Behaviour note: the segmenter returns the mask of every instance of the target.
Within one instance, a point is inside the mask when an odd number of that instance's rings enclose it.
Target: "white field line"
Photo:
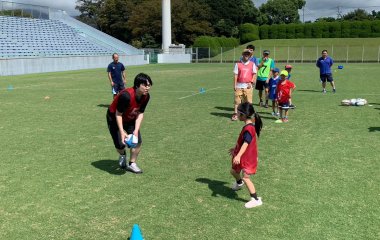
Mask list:
[[[199,92],[189,95],[179,98],[178,97],[179,100],[194,96],[207,92],[221,88],[222,87],[218,87],[214,88],[211,89],[207,90],[206,90],[203,92]]]

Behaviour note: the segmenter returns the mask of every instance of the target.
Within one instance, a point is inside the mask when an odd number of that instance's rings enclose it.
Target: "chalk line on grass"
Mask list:
[[[187,98],[198,95],[204,93],[214,90],[221,88],[222,87],[218,87],[214,88],[211,89],[207,90],[206,90],[203,92],[199,92],[189,95],[179,98],[178,97],[179,100]]]

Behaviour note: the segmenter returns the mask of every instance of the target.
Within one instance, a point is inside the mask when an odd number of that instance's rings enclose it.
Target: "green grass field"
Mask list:
[[[210,59],[210,61],[217,62],[223,61],[236,61],[241,55],[242,50],[249,44],[255,45],[256,49],[256,56],[260,57],[263,50],[268,48],[271,52],[271,57],[278,61],[293,61],[300,62],[302,61],[313,62],[320,56],[323,49],[327,49],[335,61],[343,62],[350,61],[356,62],[367,61],[378,62],[380,55],[380,38],[330,38],[326,39],[271,39],[259,40],[241,45],[235,49],[228,50]],[[208,59],[201,59],[198,61],[209,61]]]
[[[244,123],[230,121],[233,100],[231,64],[189,64],[185,65],[156,65],[128,67],[129,86],[137,73],[144,72],[150,74],[154,82],[142,129],[143,147],[138,163],[145,173],[136,175],[119,169],[116,154],[105,121],[106,106],[112,101],[105,69],[4,77],[0,77],[0,239],[128,239],[134,223],[139,224],[146,239],[380,239],[379,183],[380,179],[379,151],[380,141],[380,82],[378,78],[379,64],[348,64],[334,73],[338,92],[322,95],[317,70],[313,64],[295,64],[293,78],[298,88],[293,95],[293,102],[298,108],[290,113],[289,124],[275,124],[269,109],[257,108],[265,124],[259,143],[259,169],[253,180],[264,205],[255,209],[245,209],[244,204],[249,198],[246,188],[236,193],[229,189],[233,180],[229,174],[230,162],[227,150],[233,146]],[[340,102],[343,98],[366,98],[372,106],[356,107],[341,107]],[[206,89],[207,93],[197,94],[202,87]],[[6,89],[12,84],[13,90]],[[259,101],[255,94],[255,104]]]

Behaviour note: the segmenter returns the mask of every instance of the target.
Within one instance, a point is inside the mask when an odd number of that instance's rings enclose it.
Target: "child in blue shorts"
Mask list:
[[[277,93],[276,95],[277,90],[277,86],[280,78],[279,75],[280,70],[277,68],[276,68],[272,71],[273,73],[273,74],[268,83],[268,88],[269,98],[272,102],[272,116],[279,116],[279,111],[277,101]]]

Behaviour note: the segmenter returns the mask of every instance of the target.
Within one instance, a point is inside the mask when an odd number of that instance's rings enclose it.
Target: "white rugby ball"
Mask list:
[[[347,99],[345,99],[341,101],[341,105],[346,106],[350,106],[351,105],[351,101]]]

